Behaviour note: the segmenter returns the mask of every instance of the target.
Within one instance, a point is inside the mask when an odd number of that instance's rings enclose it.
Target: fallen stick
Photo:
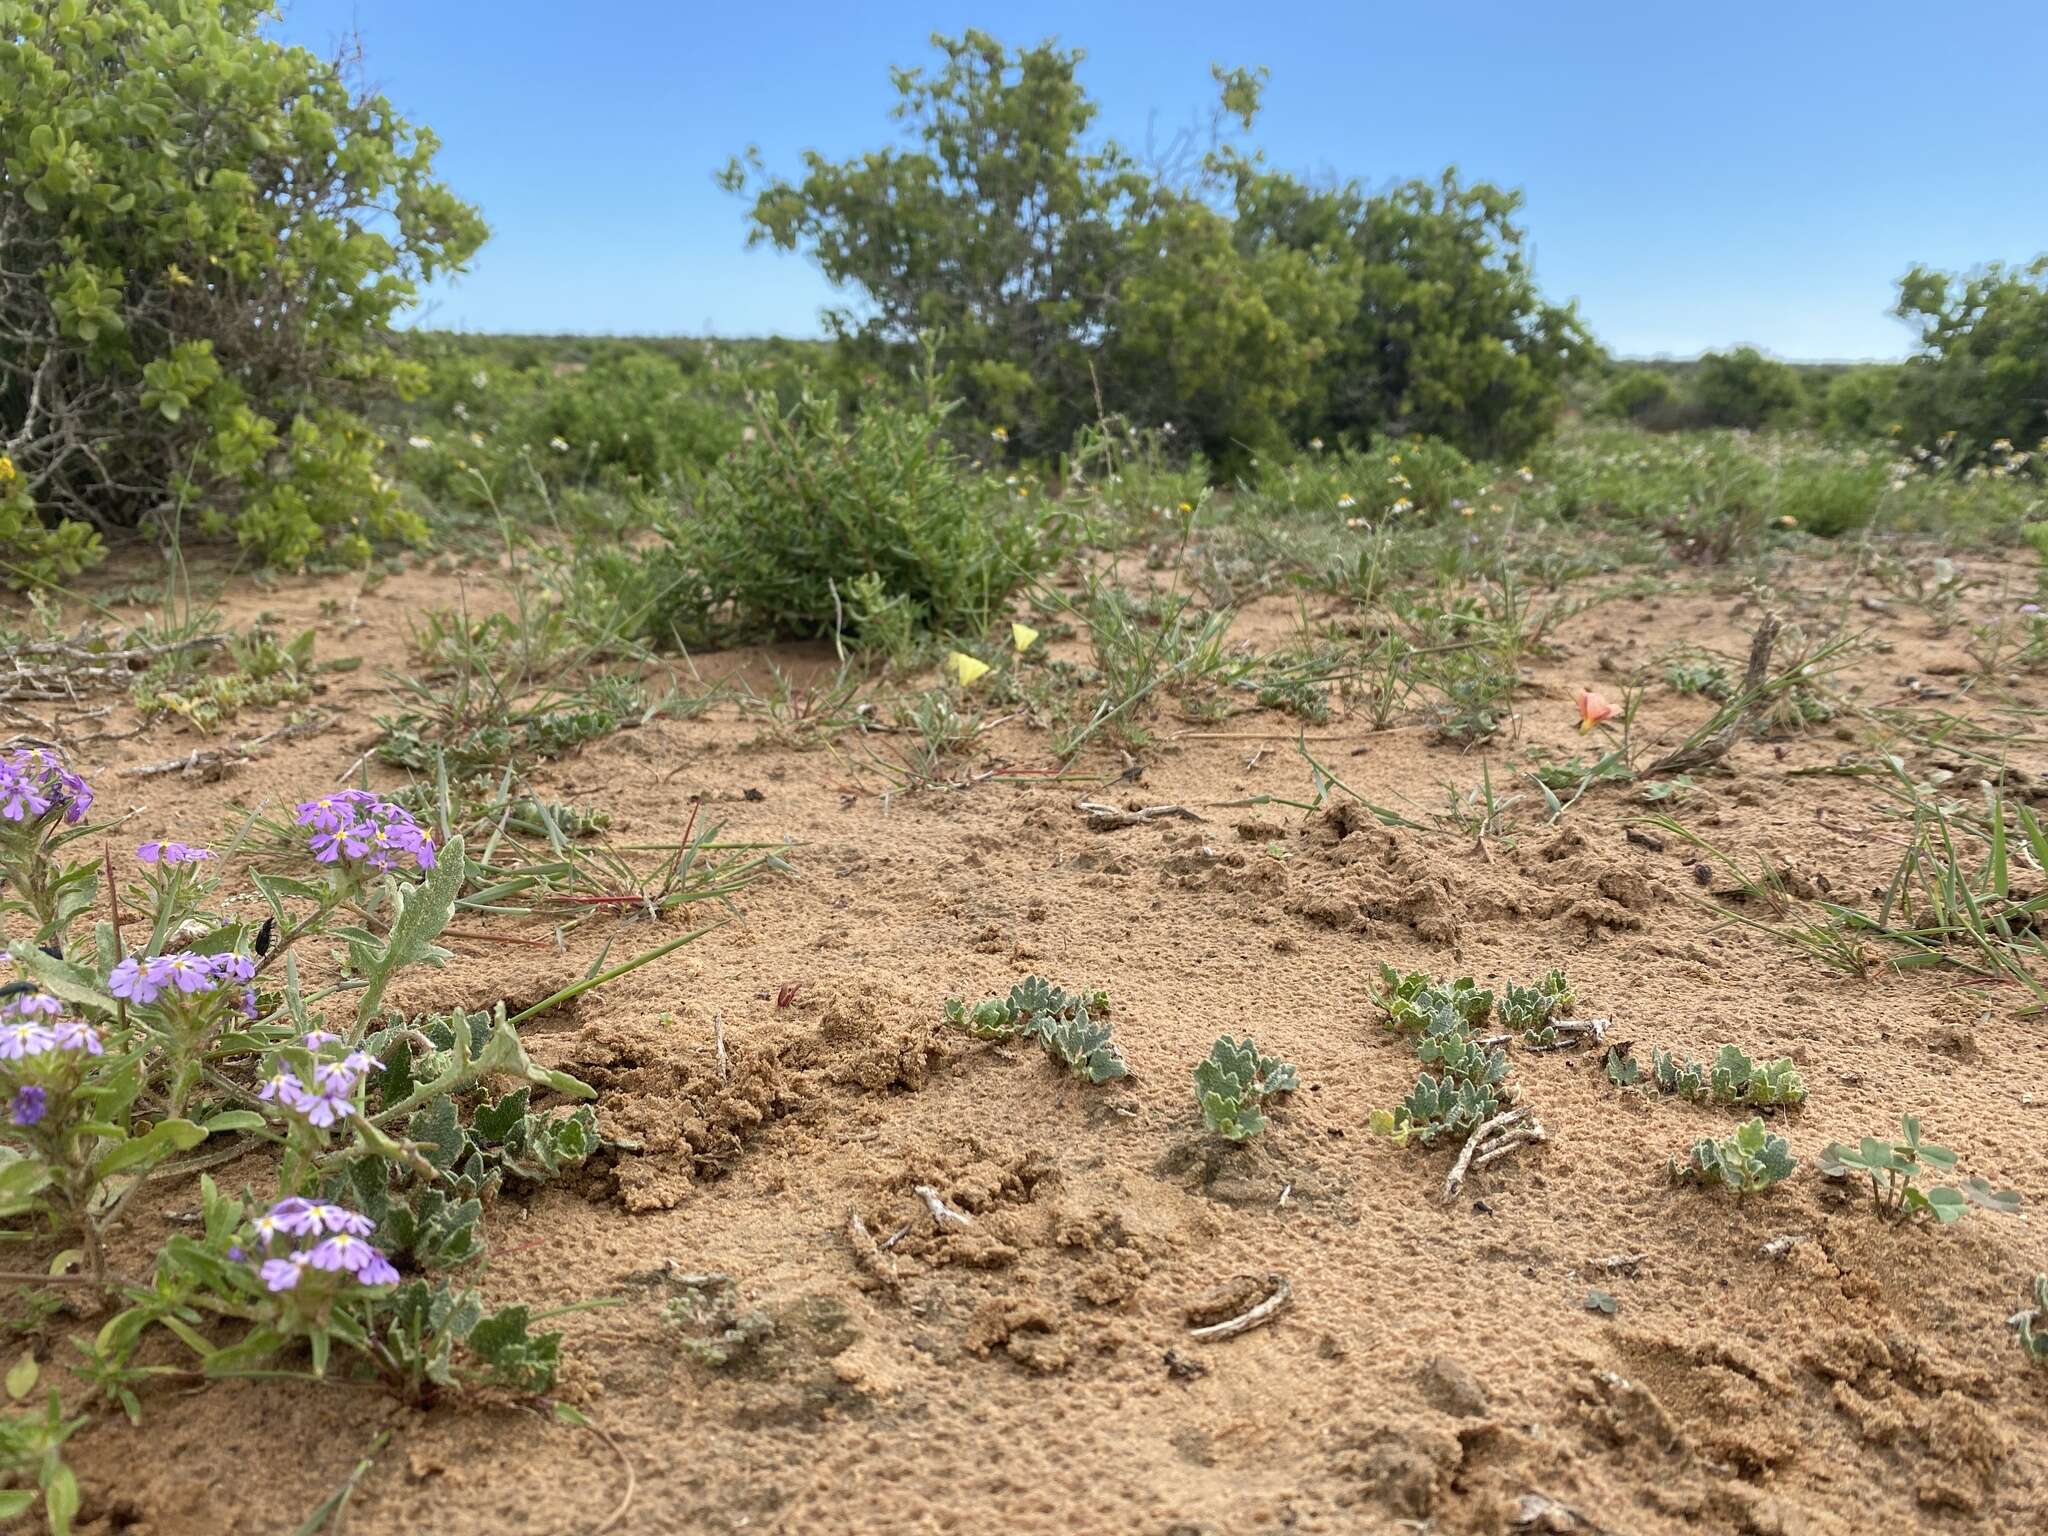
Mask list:
[[[1189,1330],[1191,1338],[1206,1341],[1219,1340],[1249,1331],[1273,1320],[1291,1299],[1291,1285],[1283,1275],[1273,1274],[1267,1278],[1272,1291],[1265,1299],[1242,1314],[1219,1323]]]
[[[857,1267],[892,1295],[900,1293],[901,1280],[892,1262],[884,1257],[858,1212],[850,1210],[846,1236]]]
[[[1511,1130],[1498,1137],[1474,1158],[1471,1165],[1472,1170],[1486,1166],[1523,1145],[1547,1142],[1547,1133],[1539,1122],[1531,1121],[1528,1125]]]
[[[1594,1045],[1603,1044],[1611,1021],[1605,1018],[1583,1020],[1552,1020],[1548,1027],[1565,1037],[1548,1044],[1528,1044],[1524,1047],[1531,1051],[1551,1051],[1577,1048],[1589,1038]]]
[[[924,1201],[936,1227],[943,1231],[950,1230],[966,1230],[974,1224],[971,1217],[948,1206],[938,1191],[930,1185],[915,1185],[912,1191]]]
[[[1170,817],[1202,822],[1207,819],[1179,804],[1165,804],[1128,811],[1104,803],[1083,800],[1076,802],[1075,809],[1086,813],[1088,829],[1096,831],[1119,830]]]
[[[1447,1179],[1442,1199],[1448,1201],[1456,1195],[1464,1180],[1482,1143],[1508,1126],[1528,1117],[1531,1111],[1528,1105],[1505,1111],[1482,1123],[1470,1134]]]

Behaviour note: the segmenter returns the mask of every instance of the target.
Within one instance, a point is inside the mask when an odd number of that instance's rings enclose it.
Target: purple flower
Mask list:
[[[62,1006],[58,999],[46,993],[32,992],[13,995],[0,1004],[0,1019],[26,1019],[33,1015],[53,1017],[61,1012]]]
[[[0,1028],[0,1060],[18,1060],[30,1056],[39,1055],[51,1049],[55,1043],[55,1035],[45,1026],[32,1022],[20,1022]]]
[[[368,1275],[388,1273],[395,1280],[396,1274],[382,1254],[360,1236],[349,1232],[341,1232],[329,1237],[311,1250],[308,1259],[311,1267],[328,1272],[353,1274],[363,1284],[390,1283],[382,1279],[371,1279]]]
[[[39,748],[0,754],[0,819],[20,823],[38,820],[54,808],[61,808],[65,823],[76,826],[88,812],[93,800],[92,791],[82,778],[65,769],[56,754]]]
[[[259,1276],[268,1291],[275,1293],[295,1289],[307,1264],[308,1256],[303,1253],[296,1253],[288,1257],[267,1259],[260,1268]]]
[[[296,1107],[297,1102],[304,1097],[303,1084],[294,1072],[280,1068],[259,1089],[258,1096],[261,1101],[282,1103],[288,1107]]]
[[[12,1098],[10,1106],[10,1121],[17,1127],[32,1127],[43,1119],[47,1109],[47,1092],[43,1087],[31,1084],[20,1087]]]
[[[61,1051],[81,1051],[87,1055],[98,1056],[103,1054],[103,1045],[96,1031],[79,1020],[61,1020],[51,1027],[52,1042],[55,1048]]]
[[[366,1238],[375,1228],[368,1218],[339,1205],[293,1198],[274,1206],[271,1212],[284,1230],[296,1236],[309,1237],[332,1233]]]
[[[136,851],[136,859],[145,864],[181,865],[200,862],[215,857],[209,850],[174,841],[153,842],[141,844]]]
[[[227,983],[248,983],[255,976],[255,963],[250,957],[232,952],[205,954],[181,952],[167,955],[124,958],[109,974],[109,989],[113,995],[142,1005],[153,1002],[168,989],[187,995],[214,992]]]
[[[420,870],[433,869],[436,860],[431,840],[402,806],[379,799],[368,791],[344,791],[300,804],[296,809],[297,824],[312,830],[308,845],[317,863],[361,861],[374,870],[387,871],[399,868],[407,861]]]
[[[147,1004],[155,1001],[162,991],[162,978],[153,971],[154,962],[146,962],[140,957],[128,956],[115,965],[109,975],[109,990],[114,997],[140,1004]]]
[[[307,1048],[316,1050],[324,1044],[337,1043],[341,1040],[340,1036],[324,1031],[316,1030],[308,1033],[303,1039],[303,1043]]]

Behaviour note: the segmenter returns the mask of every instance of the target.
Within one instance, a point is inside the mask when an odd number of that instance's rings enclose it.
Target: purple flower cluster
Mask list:
[[[232,952],[205,954],[184,951],[150,956],[129,956],[118,962],[110,973],[108,987],[112,995],[138,1005],[152,1004],[165,994],[210,994],[224,986],[237,985],[246,988],[255,976],[255,963],[250,957]]]
[[[215,856],[208,850],[176,841],[151,841],[138,846],[135,857],[143,864],[173,866],[196,863],[211,859]]]
[[[303,1117],[312,1126],[324,1128],[335,1124],[355,1112],[354,1093],[364,1074],[382,1065],[375,1057],[358,1049],[337,1060],[315,1063],[310,1085],[291,1069],[281,1065],[257,1092],[260,1099],[277,1104]],[[337,1037],[316,1033],[306,1038],[310,1049],[333,1042]]]
[[[297,805],[296,824],[311,831],[309,845],[317,863],[359,862],[375,871],[398,869],[405,860],[421,871],[434,868],[435,856],[431,839],[404,808],[365,790],[342,790]]]
[[[363,1286],[395,1285],[400,1277],[387,1258],[367,1240],[375,1226],[367,1217],[341,1206],[293,1197],[279,1202],[253,1222],[266,1254],[257,1272],[266,1289],[273,1293],[297,1290],[309,1271],[350,1279]],[[275,1252],[273,1246],[283,1239],[299,1244],[287,1252]]]
[[[75,825],[84,819],[93,801],[93,793],[83,778],[66,770],[57,754],[40,747],[0,754],[0,821],[22,824],[39,821],[56,810],[66,825]]]
[[[33,1017],[18,1017],[0,1025],[0,1061],[20,1061],[50,1053],[81,1053],[92,1056],[103,1055],[103,1046],[97,1032],[79,1020],[56,1019],[48,1023],[39,1022]]]

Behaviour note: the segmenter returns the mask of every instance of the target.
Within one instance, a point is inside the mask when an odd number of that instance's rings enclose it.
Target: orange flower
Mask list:
[[[1597,692],[1582,688],[1577,695],[1577,702],[1581,717],[1579,728],[1581,732],[1589,731],[1596,725],[1617,715],[1619,711],[1617,707]]]

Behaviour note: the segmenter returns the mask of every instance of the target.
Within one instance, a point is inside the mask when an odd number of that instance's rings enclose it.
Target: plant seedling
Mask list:
[[[1733,1137],[1718,1142],[1706,1137],[1694,1143],[1685,1164],[1673,1163],[1674,1176],[1711,1186],[1720,1185],[1732,1189],[1740,1196],[1756,1193],[1788,1177],[1795,1165],[1786,1139],[1768,1132],[1760,1116],[1739,1127]]]
[[[1653,1052],[1652,1075],[1660,1090],[1694,1101],[1768,1108],[1802,1105],[1807,1093],[1790,1057],[1759,1063],[1732,1044],[1719,1047],[1710,1063],[1687,1062],[1662,1049]],[[1611,1061],[1609,1077],[1616,1079]]]
[[[1955,1185],[1921,1186],[1919,1179],[1929,1171],[1946,1172],[1954,1168],[1958,1158],[1950,1148],[1920,1141],[1920,1123],[1916,1116],[1903,1115],[1900,1122],[1901,1140],[1888,1143],[1866,1136],[1855,1149],[1833,1142],[1820,1154],[1819,1167],[1828,1177],[1843,1177],[1858,1171],[1868,1176],[1878,1214],[1888,1219],[1929,1214],[1943,1226],[1960,1219],[1971,1205],[2008,1215],[2018,1211],[2022,1199],[2016,1191],[1995,1189],[1983,1178],[1968,1178]]]
[[[2048,1366],[2048,1274],[2037,1274],[2032,1281],[2033,1306],[2021,1312],[2015,1320],[2020,1346],[2034,1364]]]
[[[1533,1046],[1553,1046],[1560,1038],[1552,1022],[1573,1006],[1574,996],[1562,970],[1553,969],[1532,987],[1511,983],[1503,989],[1497,1008],[1499,1021],[1507,1029],[1519,1031],[1525,1044]]]
[[[1242,1142],[1263,1131],[1268,1123],[1260,1107],[1264,1099],[1296,1090],[1300,1082],[1295,1067],[1277,1058],[1262,1056],[1250,1036],[1239,1042],[1226,1034],[1215,1042],[1208,1057],[1193,1069],[1198,1099],[1208,1128],[1232,1141]]]
[[[1111,1038],[1111,1026],[1095,1017],[1108,1012],[1109,1000],[1102,991],[1085,995],[1070,993],[1033,974],[1016,985],[1006,997],[989,999],[970,1008],[959,998],[945,1002],[945,1021],[978,1039],[999,1040],[1029,1036],[1076,1075],[1096,1084],[1128,1075],[1128,1064]]]

